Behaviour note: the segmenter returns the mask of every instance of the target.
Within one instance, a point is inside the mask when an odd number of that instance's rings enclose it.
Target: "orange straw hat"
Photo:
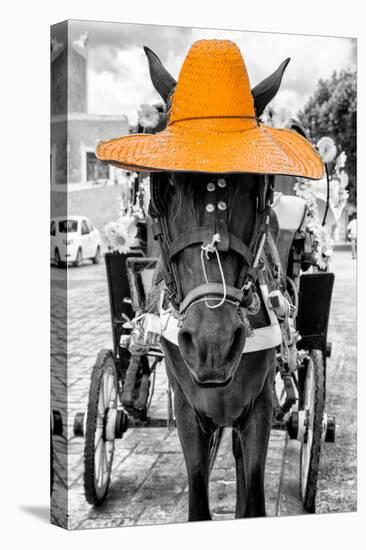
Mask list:
[[[154,134],[134,134],[99,143],[96,152],[98,159],[122,168],[138,171],[166,171],[189,172],[230,173],[236,172],[301,176],[312,179],[321,179],[324,169],[320,156],[307,140],[294,131],[269,127],[261,123],[256,114],[254,101],[245,64],[240,51],[234,42],[223,40],[201,40],[192,45],[184,62],[172,98],[167,127],[161,132]]]

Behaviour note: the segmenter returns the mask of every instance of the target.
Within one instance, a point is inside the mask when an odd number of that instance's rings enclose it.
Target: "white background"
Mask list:
[[[49,25],[71,18],[255,30],[358,37],[359,103],[359,159],[364,158],[365,142],[365,41],[362,35],[364,20],[361,1],[307,0],[302,2],[273,0],[249,3],[241,0],[163,2],[158,0],[112,1],[13,1],[2,4],[1,47],[0,122],[1,126],[0,221],[1,225],[0,378],[1,432],[0,457],[1,540],[3,548],[110,548],[173,548],[251,548],[321,548],[322,544],[334,548],[361,548],[364,529],[361,516],[365,515],[364,492],[360,489],[365,479],[365,453],[362,421],[365,417],[365,355],[362,351],[364,322],[359,318],[359,372],[358,389],[360,406],[359,423],[359,512],[355,514],[336,514],[327,516],[235,521],[214,523],[67,532],[48,524],[46,517],[49,495],[49,223]],[[366,302],[363,288],[364,210],[365,171],[360,168],[358,183],[359,202],[358,215],[360,231],[359,304]]]

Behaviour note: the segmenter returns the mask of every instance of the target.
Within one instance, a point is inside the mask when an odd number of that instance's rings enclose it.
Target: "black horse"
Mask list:
[[[214,435],[221,432],[224,427],[232,427],[233,451],[236,462],[237,490],[236,517],[265,516],[264,472],[273,412],[272,396],[275,370],[275,347],[242,355],[248,332],[247,318],[230,298],[230,290],[236,287],[242,271],[244,251],[248,249],[257,223],[260,199],[259,192],[266,188],[267,177],[255,174],[161,173],[152,177],[152,215],[164,220],[164,232],[169,234],[170,242],[179,243],[174,250],[167,250],[162,239],[163,260],[174,262],[174,274],[182,301],[208,282],[214,285],[225,285],[226,298],[220,305],[218,297],[211,302],[199,293],[186,307],[180,321],[177,346],[163,338],[167,374],[174,392],[174,407],[178,430],[187,468],[189,487],[189,520],[211,520],[208,493],[210,449]],[[207,207],[207,191],[214,184],[218,200],[225,204],[225,231],[231,243],[224,252],[215,255],[215,242],[203,251],[200,239],[184,241],[182,236],[201,228],[203,232],[212,225],[212,214]],[[252,90],[257,117],[261,116],[265,107],[278,91],[288,59],[277,70]],[[176,83],[153,52],[146,48],[152,82],[168,106]],[[265,323],[263,307],[255,319],[258,324]]]

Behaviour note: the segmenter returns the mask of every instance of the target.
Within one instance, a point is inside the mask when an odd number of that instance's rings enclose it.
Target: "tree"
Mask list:
[[[323,136],[329,136],[336,142],[338,153],[345,152],[347,157],[345,168],[349,178],[348,190],[350,203],[356,204],[357,193],[356,188],[357,167],[356,160],[356,134],[357,106],[356,73],[342,69],[339,74],[335,71],[329,80],[320,79],[315,92],[308,101],[303,110],[298,113],[299,119],[308,130],[314,144]]]

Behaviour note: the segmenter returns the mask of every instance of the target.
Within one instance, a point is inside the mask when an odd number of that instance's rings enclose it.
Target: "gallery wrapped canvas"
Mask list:
[[[69,530],[270,516],[356,511],[356,298],[357,216],[356,142],[356,39],[72,20],[51,27],[51,455],[51,522]]]

